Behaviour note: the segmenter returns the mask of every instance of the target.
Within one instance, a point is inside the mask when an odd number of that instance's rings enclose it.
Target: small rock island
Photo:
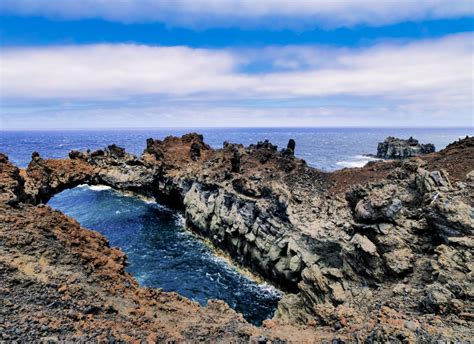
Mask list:
[[[384,159],[405,159],[411,157],[418,156],[435,152],[435,147],[432,143],[424,144],[420,144],[419,141],[411,137],[407,140],[389,136],[384,141],[379,143],[377,149],[377,157]]]

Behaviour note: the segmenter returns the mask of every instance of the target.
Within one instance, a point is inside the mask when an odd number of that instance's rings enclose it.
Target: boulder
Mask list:
[[[407,272],[411,270],[414,258],[413,252],[408,248],[400,249],[385,253],[383,256],[388,267],[394,274],[399,275]]]
[[[356,233],[353,237],[351,241],[358,248],[370,255],[378,255],[376,246],[365,236]]]
[[[431,313],[440,314],[447,313],[449,310],[449,305],[450,301],[453,297],[452,293],[448,290],[440,286],[435,286],[423,297],[420,303],[421,308],[427,313]]]

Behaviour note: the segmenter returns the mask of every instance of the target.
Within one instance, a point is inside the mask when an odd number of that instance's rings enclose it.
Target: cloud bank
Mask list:
[[[372,47],[351,49],[316,46],[269,47],[258,49],[197,49],[186,47],[160,47],[129,44],[15,48],[6,48],[0,54],[1,92],[3,127],[15,127],[34,112],[38,122],[60,125],[64,121],[81,126],[87,117],[92,123],[102,116],[107,124],[115,118],[125,119],[123,123],[135,123],[137,127],[148,124],[175,126],[180,125],[239,125],[243,123],[281,125],[389,125],[408,126],[413,125],[472,126],[473,90],[472,62],[474,47],[473,34],[459,34],[438,39],[405,43],[380,44]],[[38,104],[56,104],[42,111]],[[27,106],[34,110],[20,110]]]
[[[266,1],[244,0],[176,0],[170,1],[150,0],[19,0],[3,0],[0,4],[0,11],[7,14],[20,15],[46,16],[63,19],[78,19],[97,18],[128,23],[137,22],[164,22],[170,25],[191,27],[195,26],[206,27],[250,26],[295,27],[303,25],[333,27],[344,27],[362,24],[376,26],[392,24],[397,22],[472,16],[474,11],[471,0],[456,0],[448,3],[444,0],[425,0],[421,1],[405,0],[345,0],[329,1],[325,0],[297,1],[280,0]]]
[[[141,95],[159,95],[173,98],[188,97],[205,99],[280,98],[340,96],[379,96],[397,99],[461,102],[470,100],[472,93],[472,57],[474,45],[472,34],[462,34],[439,39],[405,44],[383,44],[363,49],[339,49],[319,47],[278,47],[254,50],[226,50],[196,49],[185,47],[155,47],[139,45],[94,45],[55,47],[9,48],[1,52],[2,97],[18,99],[125,99]],[[255,63],[266,66],[263,71],[257,73],[245,71]]]

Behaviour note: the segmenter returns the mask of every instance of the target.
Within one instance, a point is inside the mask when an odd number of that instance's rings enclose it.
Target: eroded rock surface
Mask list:
[[[5,156],[0,157],[2,189],[0,194],[5,215],[2,221],[2,257],[8,262],[25,248],[31,263],[38,265],[42,255],[48,254],[49,231],[61,231],[65,241],[55,241],[57,259],[94,242],[107,242],[99,234],[80,228],[75,222],[39,203],[47,201],[52,194],[81,183],[102,184],[150,196],[183,210],[189,227],[227,252],[238,262],[288,291],[280,303],[274,318],[259,329],[252,327],[226,306],[201,308],[175,295],[141,288],[123,270],[125,258],[104,243],[93,250],[102,262],[100,270],[112,275],[121,289],[116,295],[122,294],[138,303],[145,302],[141,293],[155,293],[172,300],[166,318],[159,310],[163,303],[155,298],[156,304],[144,309],[145,314],[156,314],[155,322],[147,320],[142,332],[136,332],[136,339],[148,331],[158,331],[163,338],[189,339],[198,332],[205,339],[246,341],[260,338],[315,341],[338,339],[349,341],[406,342],[465,341],[472,339],[473,311],[472,251],[473,247],[474,138],[467,138],[449,146],[444,151],[402,161],[371,163],[364,167],[325,173],[310,167],[293,155],[295,141],[282,151],[267,141],[246,147],[225,142],[222,149],[214,150],[205,144],[201,135],[189,134],[182,137],[168,137],[161,141],[149,139],[144,153],[138,158],[115,146],[94,152],[71,152],[70,159],[44,160],[36,155],[26,170],[19,170],[8,162]],[[87,287],[75,282],[69,284],[100,294],[107,301],[111,290],[105,290],[101,281],[93,279],[96,269],[89,270],[92,263],[89,259],[74,262],[75,269],[83,269]],[[106,316],[124,323],[123,328],[143,320],[138,315],[112,312]],[[6,263],[2,276],[24,276],[25,270],[13,270],[12,263]],[[17,290],[27,291],[29,286],[3,286],[7,300]],[[184,313],[189,318],[168,334],[167,321],[180,323]],[[73,239],[77,232],[90,234],[94,239],[81,240]],[[77,327],[57,338],[77,338]],[[60,263],[50,268],[76,271],[69,265]],[[24,235],[22,219],[29,219],[30,233]],[[93,299],[82,296],[69,298],[71,303]],[[112,323],[101,322],[99,327],[102,335]],[[25,325],[20,316],[9,326]],[[91,310],[84,322],[97,315]],[[33,214],[41,211],[42,221]],[[65,222],[58,227],[56,218]],[[84,337],[96,333],[84,331]],[[173,308],[187,309],[181,313]],[[55,313],[65,315],[61,309]]]
[[[382,142],[378,144],[376,157],[386,159],[405,159],[407,158],[435,152],[435,147],[432,143],[424,144],[420,144],[419,141],[411,137],[406,140],[393,137],[388,137]]]

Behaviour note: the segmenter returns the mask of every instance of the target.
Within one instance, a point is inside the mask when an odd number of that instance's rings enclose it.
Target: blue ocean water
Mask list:
[[[50,200],[49,205],[78,220],[82,226],[96,230],[108,238],[111,246],[121,248],[128,256],[128,271],[144,286],[160,288],[166,291],[175,291],[204,305],[211,299],[220,299],[236,310],[242,313],[246,319],[258,325],[266,318],[271,318],[282,293],[268,284],[255,282],[242,274],[222,258],[217,257],[206,244],[187,231],[179,214],[158,204],[122,194],[102,186],[89,187],[84,185],[57,194]]]
[[[304,159],[312,166],[328,171],[348,167],[362,166],[368,160],[361,155],[376,152],[377,143],[381,141],[388,136],[394,136],[402,138],[415,137],[423,143],[433,143],[438,150],[443,148],[449,143],[467,135],[474,135],[474,128],[418,128],[414,129],[392,128],[216,128],[182,128],[118,130],[74,131],[31,131],[27,132],[7,131],[0,132],[0,151],[9,155],[11,161],[25,168],[30,160],[32,151],[38,151],[42,156],[54,158],[66,157],[68,152],[73,149],[84,150],[88,148],[92,150],[102,148],[113,143],[124,147],[130,152],[137,155],[142,154],[146,139],[150,137],[161,139],[168,135],[180,135],[193,131],[203,134],[206,142],[215,148],[222,147],[223,142],[241,143],[246,145],[267,139],[281,147],[285,147],[290,138],[296,139],[296,155]]]
[[[217,257],[205,244],[185,229],[178,214],[162,206],[134,197],[127,196],[106,188],[81,186],[71,190],[66,190],[52,198],[48,204],[79,221],[81,225],[99,231],[109,239],[112,246],[120,247],[129,256],[129,265],[127,269],[142,285],[161,288],[167,291],[176,291],[185,296],[204,304],[210,299],[222,299],[256,325],[272,315],[281,294],[269,285],[257,283],[246,277],[222,259]],[[11,161],[22,167],[27,166],[33,151],[38,151],[43,157],[54,158],[66,157],[70,150],[98,149],[114,143],[124,147],[130,152],[139,155],[145,147],[145,140],[149,137],[161,139],[168,135],[181,135],[194,130],[203,134],[206,142],[217,149],[225,141],[248,144],[267,139],[281,147],[285,147],[290,138],[296,139],[296,155],[306,160],[310,165],[328,171],[346,167],[363,166],[369,159],[362,154],[376,153],[377,144],[389,135],[404,138],[412,136],[424,143],[434,143],[438,151],[449,143],[467,135],[473,135],[473,128],[441,129],[361,129],[269,128],[183,129],[109,130],[85,131],[40,131],[20,132],[6,131],[0,132],[0,151],[9,155]]]

